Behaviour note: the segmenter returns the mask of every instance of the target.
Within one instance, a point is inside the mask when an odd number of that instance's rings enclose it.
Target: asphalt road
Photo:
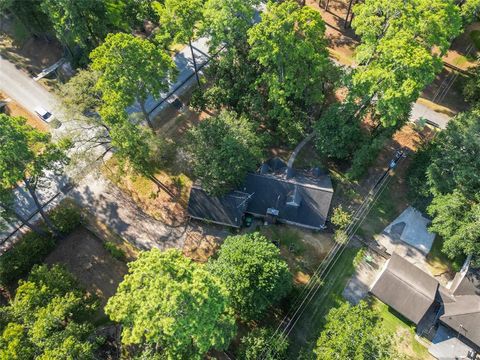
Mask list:
[[[139,247],[145,249],[153,247],[177,246],[185,233],[143,216],[139,217],[139,209],[133,204],[127,201],[118,194],[114,196],[106,196],[114,191],[104,179],[96,178],[84,174],[88,181],[81,181],[79,185],[68,194],[83,207],[91,212],[114,231],[121,235],[123,234],[132,241],[136,238],[135,244]],[[66,126],[72,122],[64,121],[60,101],[26,74],[4,58],[0,58],[0,90],[23,106],[27,110],[33,113],[35,107],[40,106],[52,111],[57,118],[64,124],[61,128],[55,131],[56,135],[64,131]],[[193,73],[193,63],[190,48],[186,47],[175,55],[174,60],[178,68],[178,75],[175,82],[170,85],[169,91],[149,98],[147,108],[152,111],[166,96],[174,91],[182,91],[181,85],[190,78]],[[46,203],[55,196],[60,193],[50,205],[53,206],[66,196],[60,191],[65,187],[66,179],[52,176],[47,182],[44,187],[38,190],[38,196],[42,203]],[[35,213],[36,208],[30,196],[22,187],[15,190],[15,207],[17,211],[27,217]],[[198,67],[202,65],[208,60],[208,48],[206,39],[202,38],[193,43]],[[20,225],[14,221],[4,230],[0,232],[0,242]],[[131,107],[129,112],[136,112],[135,107]],[[98,204],[97,208],[92,207],[92,204]],[[111,211],[116,208],[120,211]],[[33,219],[39,218],[37,214]]]

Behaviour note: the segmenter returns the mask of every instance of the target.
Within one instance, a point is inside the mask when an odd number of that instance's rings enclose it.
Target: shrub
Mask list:
[[[12,284],[28,273],[34,265],[43,262],[44,260],[53,249],[55,246],[55,240],[50,236],[41,236],[33,232],[29,232],[13,247],[0,257],[0,284],[7,286]]]
[[[239,351],[239,358],[247,360],[253,360],[261,358],[268,360],[277,360],[284,359],[289,345],[287,338],[277,335],[273,337],[274,333],[271,329],[263,328],[256,328],[241,339],[241,345]]]
[[[62,234],[69,234],[78,227],[81,223],[81,216],[79,210],[74,206],[70,204],[63,203],[58,206],[54,209],[50,211],[49,215],[52,221]]]
[[[125,252],[112,242],[108,241],[103,243],[105,249],[116,259],[122,261],[126,261],[126,256]]]

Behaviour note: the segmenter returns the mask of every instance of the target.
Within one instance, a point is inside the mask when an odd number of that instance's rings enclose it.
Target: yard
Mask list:
[[[342,293],[344,288],[348,280],[355,271],[354,260],[360,248],[358,247],[346,247],[344,251],[325,278],[325,282],[320,288],[318,293],[314,296],[312,301],[306,308],[290,335],[289,359],[297,359],[303,348],[309,353],[313,350],[316,340],[319,336],[325,322],[325,317],[331,308],[336,307],[343,300]]]
[[[105,242],[100,239],[84,227],[79,227],[67,237],[59,241],[56,247],[50,254],[44,262],[48,264],[62,264],[72,273],[82,286],[92,293],[96,294],[100,300],[102,305],[102,310],[106,302],[116,291],[117,286],[122,280],[127,271],[126,263],[113,257],[111,253],[106,249]]]
[[[434,358],[428,353],[428,351],[426,347],[416,340],[415,335],[415,329],[413,325],[409,324],[408,320],[404,320],[401,315],[397,313],[386,305],[375,298],[371,298],[372,307],[377,311],[382,321],[382,326],[385,330],[385,332],[391,334],[395,341],[398,350],[401,354],[405,354],[409,359],[422,360],[429,360]]]

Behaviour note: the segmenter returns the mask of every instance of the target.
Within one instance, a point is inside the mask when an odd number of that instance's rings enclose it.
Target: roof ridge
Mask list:
[[[271,178],[282,182],[296,185],[300,185],[304,187],[319,190],[326,192],[333,193],[333,186],[332,188],[328,188],[320,186],[315,186],[311,184],[301,183],[292,179],[284,179],[279,177],[272,174],[267,174],[249,173],[251,174],[260,177]]]

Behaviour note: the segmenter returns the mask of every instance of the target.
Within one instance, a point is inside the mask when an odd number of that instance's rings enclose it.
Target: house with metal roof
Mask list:
[[[319,169],[299,170],[289,168],[281,159],[275,158],[262,165],[258,173],[248,173],[242,185],[235,190],[223,196],[217,197],[208,195],[199,185],[192,186],[188,207],[188,213],[193,218],[234,227],[240,228],[244,214],[248,214],[271,223],[279,222],[314,230],[324,229],[333,195],[333,189],[330,177],[327,173]]]

